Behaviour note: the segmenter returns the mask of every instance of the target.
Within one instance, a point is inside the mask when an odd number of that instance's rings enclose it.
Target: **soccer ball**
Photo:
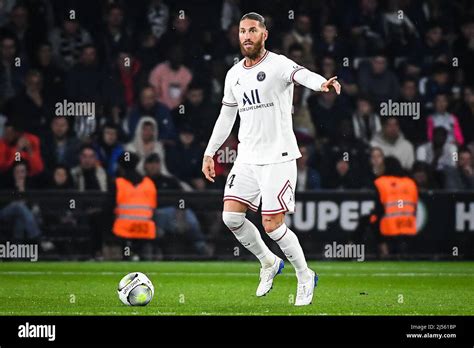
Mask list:
[[[154,294],[154,287],[152,283],[146,275],[142,273],[138,272],[134,272],[128,274],[122,278],[118,286],[118,290],[117,290],[119,298],[124,305],[135,306],[144,306],[148,304],[152,299]]]

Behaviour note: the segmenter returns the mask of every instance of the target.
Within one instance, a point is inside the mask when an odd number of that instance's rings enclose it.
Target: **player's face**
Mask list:
[[[256,59],[264,47],[264,43],[268,35],[267,30],[260,26],[259,22],[255,20],[246,19],[240,22],[239,35],[240,46],[242,55],[251,59]]]

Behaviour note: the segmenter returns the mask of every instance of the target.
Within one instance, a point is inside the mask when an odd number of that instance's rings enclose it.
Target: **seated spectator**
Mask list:
[[[32,133],[41,137],[45,134],[49,123],[49,119],[53,109],[54,100],[46,100],[44,92],[42,74],[36,70],[29,70],[25,78],[25,88],[16,96],[8,101],[5,109],[7,114],[10,115],[21,122],[25,127],[25,131]]]
[[[448,167],[445,168],[445,181],[444,188],[450,190],[474,190],[474,173],[472,155],[470,151],[466,149],[461,149],[458,154],[458,160],[456,168]]]
[[[426,123],[425,118],[426,112],[421,102],[421,99],[419,95],[416,80],[408,78],[402,82],[400,93],[400,97],[398,101],[401,103],[418,103],[420,106],[420,118],[416,120],[409,117],[402,117],[399,121],[401,129],[405,137],[415,145],[419,145],[427,141],[426,132]]]
[[[428,163],[424,162],[418,162],[418,161],[413,164],[412,172],[411,170],[411,176],[416,183],[418,188],[422,190],[431,190],[440,188],[436,180],[435,180],[432,168]]]
[[[419,146],[416,151],[416,160],[430,164],[435,170],[442,170],[446,167],[455,167],[456,165],[455,157],[457,154],[457,148],[454,144],[447,142],[447,130],[443,127],[439,126],[434,128],[432,141]]]
[[[321,39],[314,45],[314,55],[317,57],[330,56],[334,57],[337,61],[341,61],[344,57],[348,57],[349,55],[348,49],[338,34],[338,29],[335,23],[326,23],[322,29]]]
[[[7,122],[3,138],[0,141],[0,174],[12,169],[15,163],[21,160],[27,161],[29,165],[29,176],[35,176],[41,173],[44,169],[44,165],[40,149],[40,140],[37,136],[23,131],[23,127],[18,124]]]
[[[35,189],[36,187],[35,181],[28,175],[29,169],[27,161],[19,161],[15,162],[6,179],[4,183],[3,188],[15,193],[19,194],[19,198],[23,196],[21,194],[31,189]]]
[[[124,151],[123,145],[119,141],[119,131],[118,127],[114,124],[110,123],[106,123],[101,129],[101,133],[99,139],[95,142],[93,146],[96,152],[97,157],[102,167],[106,169],[107,175],[110,177],[115,177],[119,158]]]
[[[79,190],[80,192],[92,190],[98,190],[106,193],[108,189],[108,180],[106,171],[99,165],[94,148],[89,145],[85,145],[81,147],[79,158],[79,165],[71,169],[71,174],[75,189]]]
[[[335,166],[330,168],[329,168],[328,172],[331,174],[323,178],[324,187],[330,189],[344,190],[347,189],[359,189],[363,187],[362,178],[355,173],[353,169],[353,162],[348,161],[342,153],[340,153],[336,160]]]
[[[288,55],[290,46],[295,43],[299,44],[304,48],[304,52],[301,64],[311,70],[315,69],[314,68],[313,49],[313,40],[311,32],[312,23],[310,15],[305,14],[300,14],[295,17],[293,28],[289,32],[284,35],[283,40],[283,54]]]
[[[352,121],[354,132],[354,136],[368,145],[374,134],[380,131],[381,127],[380,116],[374,112],[372,103],[369,97],[363,95],[359,95],[356,101],[356,108],[355,112],[352,116]]]
[[[202,232],[200,224],[193,210],[188,208],[184,209],[179,209],[174,205],[164,206],[160,204],[155,213],[155,222],[158,229],[166,235],[168,233],[178,233],[179,229],[184,227],[187,239],[192,243],[196,252],[200,255],[210,256],[212,252],[207,243],[206,238]],[[180,183],[176,178],[162,174],[162,170],[160,157],[156,154],[152,154],[146,158],[144,167],[146,175],[152,179],[159,193],[161,189],[168,190],[182,190]],[[179,221],[184,221],[184,226],[180,226]]]
[[[149,83],[153,86],[157,100],[166,105],[171,110],[172,110],[179,106],[182,102],[189,84],[191,81],[193,76],[191,71],[187,67],[183,65],[184,55],[183,48],[179,46],[172,46],[168,52],[168,60],[157,65],[151,72],[149,78]]]
[[[466,85],[474,85],[474,45],[472,44],[474,41],[474,17],[470,16],[462,22],[461,29],[462,36],[458,37],[453,44],[453,56],[459,58],[459,68],[461,68]]]
[[[205,143],[209,140],[209,136],[212,132],[213,127],[217,118],[217,114],[215,110],[215,105],[208,102],[205,98],[205,94],[204,87],[197,82],[192,82],[188,88],[182,110],[179,108],[173,112],[174,123],[179,129],[182,125],[191,127],[198,143]]]
[[[474,144],[474,86],[466,86],[464,89],[463,100],[460,106],[457,111],[457,113],[459,116],[460,127],[462,130],[466,145],[467,144]]]
[[[46,169],[50,173],[57,165],[61,164],[71,168],[77,165],[80,146],[80,141],[75,137],[70,134],[69,127],[69,123],[67,117],[63,116],[57,116],[52,118],[50,127],[50,131],[44,138],[44,140],[41,145],[41,151]]]
[[[350,119],[350,114],[348,109],[342,104],[336,101],[336,93],[333,89],[326,93],[313,94],[308,100],[308,105],[311,115],[312,120],[316,128],[316,132],[323,142],[336,136],[337,124],[344,119]]]
[[[390,99],[395,100],[398,98],[399,92],[399,84],[397,76],[388,68],[387,58],[384,54],[380,53],[371,58],[370,65],[362,64],[359,68],[359,80],[358,82],[360,91],[373,97],[376,104],[377,105]]]
[[[424,108],[433,108],[433,101],[437,94],[443,94],[450,95],[452,89],[451,76],[454,74],[451,74],[450,68],[447,64],[438,63],[432,68],[432,72],[430,76],[424,85],[420,86],[420,91],[423,97],[424,103]]]
[[[161,0],[151,0],[148,6],[146,16],[146,24],[150,29],[156,39],[159,40],[166,31],[168,27],[169,15],[169,9],[167,5]]]
[[[55,59],[63,70],[68,70],[74,66],[80,57],[82,49],[85,45],[89,45],[92,41],[89,33],[85,29],[81,27],[79,22],[75,19],[71,18],[68,11],[62,21],[61,28],[56,28],[49,34],[49,41],[52,46]]]
[[[308,151],[308,147],[303,145],[298,147],[302,156],[296,160],[297,168],[297,180],[296,191],[306,191],[317,190],[321,189],[321,177],[318,171],[308,166],[308,162],[309,156]]]
[[[3,236],[0,238],[10,240],[13,242],[36,242],[41,236],[41,231],[31,209],[27,205],[23,200],[17,200],[8,203],[0,207],[0,221],[2,224],[9,223],[13,226],[11,236]]]
[[[73,189],[74,186],[73,183],[69,168],[63,165],[58,165],[52,170],[52,174],[49,181],[49,188],[55,190],[68,190]]]
[[[159,140],[159,132],[157,124],[154,118],[148,116],[144,116],[139,121],[135,130],[134,136],[130,142],[125,147],[125,151],[136,153],[139,158],[139,162],[136,169],[142,176],[144,172],[144,162],[146,157],[153,153],[158,154],[163,162],[162,163],[162,171],[165,175],[169,175],[169,172],[166,166],[166,161],[164,144]]]
[[[383,150],[379,147],[372,147],[370,153],[370,164],[371,170],[370,177],[368,181],[371,182],[384,173],[384,158],[385,158]],[[373,185],[369,185],[370,188],[373,188]]]
[[[128,52],[132,47],[132,38],[126,29],[124,21],[124,10],[119,4],[112,4],[107,8],[107,12],[105,16],[105,24],[101,34],[98,40],[99,55],[104,63],[110,67],[117,58],[120,52]]]
[[[304,87],[300,85],[295,85],[294,89],[293,98],[293,128],[296,134],[300,137],[304,136],[314,140],[316,134],[315,127],[313,123],[311,118],[311,114],[307,106],[303,103],[303,99]],[[210,134],[212,130],[207,132]]]
[[[214,48],[214,56],[218,59],[223,62],[222,67],[223,65],[224,69],[232,67],[236,62],[240,61],[241,57],[240,45],[239,36],[239,23],[235,23],[230,25],[223,36],[218,38],[216,45]]]
[[[38,45],[33,63],[34,69],[40,72],[42,77],[43,87],[42,91],[48,101],[57,101],[63,99],[64,95],[64,74],[63,72],[53,58],[53,53],[51,44],[47,42],[43,42]]]
[[[13,97],[22,90],[24,78],[28,69],[25,63],[17,67],[16,61],[18,50],[17,44],[15,38],[12,36],[4,35],[0,41],[0,106],[8,99]]]
[[[458,118],[457,116],[449,112],[448,109],[449,104],[448,95],[440,93],[435,97],[434,106],[434,112],[427,119],[427,136],[430,141],[433,139],[433,134],[434,128],[438,127],[442,127],[446,129],[448,138],[446,142],[460,146],[464,145],[464,139]]]
[[[156,101],[156,96],[153,87],[149,86],[145,86],[141,90],[138,104],[131,109],[125,121],[125,128],[130,138],[134,135],[138,123],[145,116],[154,118],[154,119],[160,130],[159,139],[160,141],[169,142],[174,142],[176,138],[176,133],[175,126],[168,107],[160,102]]]
[[[202,150],[197,144],[193,130],[189,125],[183,125],[180,130],[177,144],[173,146],[166,146],[167,160],[167,165],[171,173],[181,180],[187,183],[197,189],[201,190],[205,188],[205,182],[202,176],[201,168],[202,166]]]
[[[382,120],[382,130],[374,135],[371,141],[371,146],[373,146],[381,148],[385,156],[392,156],[399,160],[402,166],[406,170],[410,170],[414,160],[414,147],[403,135],[400,130],[398,119],[394,117],[387,117]]]

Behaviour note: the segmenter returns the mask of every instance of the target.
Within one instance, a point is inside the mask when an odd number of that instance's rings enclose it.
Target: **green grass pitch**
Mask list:
[[[296,289],[296,278],[291,265],[286,261],[284,272],[275,279],[273,290],[264,298],[256,298],[255,293],[258,281],[259,264],[255,262],[44,262],[33,263],[0,262],[0,315],[474,315],[474,262],[354,262],[314,261],[309,265],[320,274],[320,278],[312,305],[298,308],[293,305]],[[155,297],[147,307],[127,307],[119,301],[116,290],[119,281],[125,274],[138,270],[148,275],[155,287]]]

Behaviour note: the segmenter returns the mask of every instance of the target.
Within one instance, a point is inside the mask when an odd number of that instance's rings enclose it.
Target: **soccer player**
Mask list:
[[[202,171],[209,181],[214,182],[215,173],[213,156],[230,134],[238,111],[240,117],[239,142],[237,156],[232,169],[227,178],[224,195],[223,221],[240,243],[258,258],[261,264],[260,281],[256,292],[256,296],[264,296],[271,290],[274,277],[279,274],[284,266],[283,261],[269,250],[263,241],[256,226],[246,219],[247,208],[256,212],[261,202],[262,221],[265,231],[279,246],[296,271],[298,283],[295,306],[309,305],[312,301],[314,289],[317,284],[318,276],[308,268],[303,251],[295,234],[285,225],[285,213],[293,213],[295,206],[294,194],[297,175],[296,159],[301,157],[292,127],[292,103],[294,82],[316,91],[328,92],[332,86],[339,95],[341,87],[334,76],[328,80],[317,74],[309,71],[284,56],[273,53],[265,49],[265,42],[268,36],[264,18],[259,14],[252,12],[243,16],[240,22],[239,35],[241,52],[244,58],[230,69],[226,75],[222,107],[204,155]]]

